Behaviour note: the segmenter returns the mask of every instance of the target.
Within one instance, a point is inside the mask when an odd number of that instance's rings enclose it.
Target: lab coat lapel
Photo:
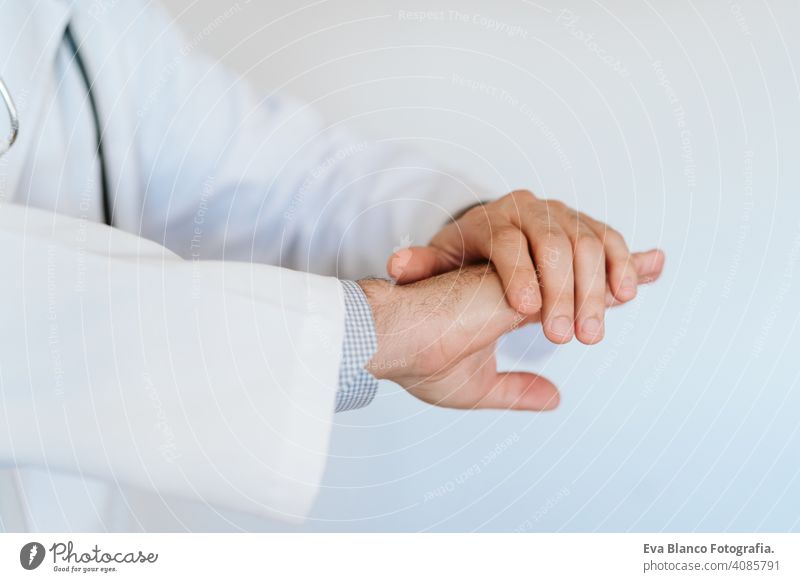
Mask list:
[[[9,0],[2,4],[0,23],[0,73],[8,86],[19,112],[20,120],[20,133],[17,143],[0,161],[0,201],[11,201],[16,191],[21,171],[33,141],[43,108],[47,104],[48,93],[47,89],[54,71],[54,60],[63,40],[64,31],[70,15],[70,4],[57,0],[41,0],[34,2],[23,0]]]
[[[35,3],[24,0],[9,0],[2,4],[0,20],[0,73],[9,88],[20,114],[20,134],[17,142],[6,155],[0,158],[0,202],[13,200],[24,163],[33,142],[36,126],[40,122],[42,109],[47,101],[47,85],[54,70],[54,60],[61,43],[70,10],[66,3],[55,0],[41,0]],[[0,470],[0,523],[5,531],[24,531],[27,527],[21,501],[17,494],[18,485],[15,470]]]

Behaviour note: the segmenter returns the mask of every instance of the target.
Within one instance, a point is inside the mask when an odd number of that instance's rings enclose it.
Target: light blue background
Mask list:
[[[288,0],[232,5],[206,0],[191,4],[168,2],[199,46],[218,54],[264,89],[277,86],[316,105],[330,121],[342,120],[371,138],[400,137],[497,193],[524,186],[544,196],[557,197],[619,228],[637,249],[661,246],[669,256],[663,280],[608,317],[606,340],[599,347],[567,346],[552,352],[535,347],[538,329],[521,331],[504,352],[506,365],[538,370],[558,382],[564,395],[559,411],[546,414],[448,411],[427,407],[388,384],[370,408],[338,416],[323,492],[308,524],[298,529],[314,531],[800,531],[800,337],[797,306],[800,269],[800,92],[797,73],[800,11],[796,2],[569,2],[574,19],[560,12],[563,3],[522,1],[433,3],[339,2],[296,3]],[[297,529],[233,516],[219,528]],[[399,10],[445,10],[443,19],[421,22],[403,19]],[[487,17],[506,25],[493,29]]]

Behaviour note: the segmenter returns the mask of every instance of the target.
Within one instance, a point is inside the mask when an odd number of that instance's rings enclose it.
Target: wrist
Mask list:
[[[356,282],[362,289],[370,305],[374,322],[377,339],[377,349],[368,363],[365,367],[377,380],[394,380],[398,375],[399,370],[408,366],[407,346],[396,330],[399,328],[398,323],[401,319],[402,307],[405,303],[406,290],[383,279],[364,279]]]

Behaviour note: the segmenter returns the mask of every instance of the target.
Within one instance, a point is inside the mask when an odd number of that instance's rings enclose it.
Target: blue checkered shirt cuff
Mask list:
[[[345,329],[339,375],[339,384],[336,396],[336,412],[344,411],[364,407],[372,401],[377,391],[378,381],[364,368],[377,350],[377,339],[374,322],[370,305],[361,287],[353,281],[341,281],[344,291],[345,313]]]

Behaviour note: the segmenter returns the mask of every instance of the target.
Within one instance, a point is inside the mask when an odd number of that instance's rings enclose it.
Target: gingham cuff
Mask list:
[[[370,305],[361,287],[353,281],[341,281],[344,291],[345,313],[345,329],[339,375],[339,384],[336,396],[336,412],[350,410],[367,406],[373,399],[377,391],[378,381],[364,368],[377,349],[377,339],[374,322]]]

